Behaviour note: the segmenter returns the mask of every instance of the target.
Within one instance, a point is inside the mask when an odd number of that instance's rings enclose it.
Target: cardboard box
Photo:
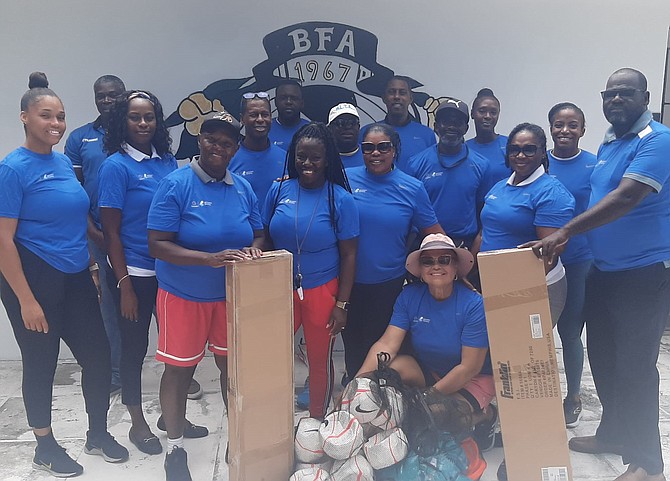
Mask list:
[[[512,249],[480,253],[478,258],[493,368],[508,477],[509,481],[568,481],[572,479],[561,393],[543,263],[530,249]]]
[[[228,332],[228,379],[229,477],[230,481],[285,481],[292,475],[294,447],[293,314],[292,289],[293,270],[291,253],[284,251],[273,251],[254,261],[236,263],[226,268]]]

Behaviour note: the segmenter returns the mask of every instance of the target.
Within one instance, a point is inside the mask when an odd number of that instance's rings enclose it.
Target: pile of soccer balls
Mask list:
[[[311,418],[302,418],[298,424],[295,437],[296,472],[291,476],[290,481],[374,481],[374,471],[386,468],[402,461],[408,454],[408,440],[402,429],[402,424],[406,408],[401,393],[393,387],[379,384],[370,378],[363,377],[353,379],[347,386],[343,394],[340,409],[327,415],[323,421]]]

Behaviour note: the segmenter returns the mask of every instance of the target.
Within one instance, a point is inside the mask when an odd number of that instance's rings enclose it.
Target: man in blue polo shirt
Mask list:
[[[266,92],[244,93],[241,103],[241,122],[245,130],[245,136],[236,153],[230,162],[228,169],[248,181],[257,197],[259,204],[263,204],[268,191],[272,183],[283,175],[286,156],[286,151],[277,146],[270,143],[268,136],[271,130],[271,110],[269,96]]]
[[[439,145],[429,147],[410,158],[406,168],[408,174],[423,182],[440,224],[444,230],[454,241],[456,245],[470,248],[479,230],[478,223],[478,213],[483,201],[483,186],[489,161],[469,148],[464,142],[464,136],[468,129],[469,110],[467,104],[460,100],[452,98],[443,102],[435,111],[435,132],[439,138]]]
[[[272,120],[272,127],[269,136],[271,142],[286,151],[289,147],[293,136],[301,127],[309,122],[301,117],[301,113],[304,106],[302,87],[298,81],[291,79],[285,79],[279,83],[275,91],[275,103],[278,113],[277,118]],[[262,203],[263,199],[258,200]]]
[[[104,325],[111,348],[112,366],[111,395],[121,390],[120,369],[121,341],[117,321],[117,315],[106,273],[110,268],[106,259],[107,255],[99,217],[98,198],[98,170],[107,156],[103,149],[103,142],[112,107],[116,99],[125,89],[124,81],[113,75],[105,75],[95,80],[94,87],[95,102],[99,115],[97,119],[74,130],[66,140],[65,153],[72,163],[77,177],[82,184],[90,199],[90,207],[87,233],[91,250],[100,269],[100,280],[102,296],[101,309]]]
[[[594,380],[603,409],[596,435],[575,437],[570,440],[569,447],[578,452],[620,454],[628,468],[616,481],[665,481],[659,431],[659,375],[656,367],[661,339],[670,309],[670,139],[670,129],[654,121],[648,108],[649,96],[646,77],[636,69],[624,68],[612,73],[602,93],[604,115],[611,125],[598,152],[598,159],[591,178],[592,193],[588,209],[553,234],[533,244],[534,250],[552,260],[562,251],[571,236],[588,231],[595,263],[587,279],[585,314],[588,352]]]
[[[363,155],[359,144],[360,122],[360,116],[355,106],[349,103],[341,103],[331,108],[328,118],[328,126],[334,137],[344,168],[347,169],[364,165]]]
[[[395,165],[406,173],[408,160],[414,155],[436,144],[435,134],[430,128],[416,121],[409,113],[409,106],[414,102],[409,79],[403,76],[393,76],[387,82],[383,93],[382,100],[387,108],[387,114],[383,122],[394,127],[401,139],[401,151]],[[366,129],[364,127],[361,131],[364,135]]]

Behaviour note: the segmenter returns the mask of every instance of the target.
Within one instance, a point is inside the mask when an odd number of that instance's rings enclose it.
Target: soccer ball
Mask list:
[[[363,449],[366,457],[372,467],[377,470],[391,466],[399,462],[405,458],[408,452],[408,441],[405,434],[400,428],[397,427],[372,436],[364,445]]]
[[[356,418],[346,411],[334,411],[326,416],[319,429],[320,436],[323,442],[323,451],[332,458],[337,460],[341,460],[349,458],[353,456],[361,449],[364,439],[362,426]]]
[[[380,389],[376,382],[368,378],[363,377],[353,379],[347,386],[342,396],[342,404],[341,409],[347,411],[351,414],[363,425],[368,424],[380,415],[383,409],[383,405],[380,393]]]
[[[396,427],[401,427],[405,412],[405,404],[401,393],[392,386],[381,387],[381,392],[386,398],[388,408],[381,411],[381,413],[369,423],[383,430],[389,430]]]
[[[374,481],[374,470],[368,461],[363,455],[359,454],[351,458],[335,462],[331,471],[331,481]]]
[[[332,481],[332,479],[328,472],[321,468],[307,468],[296,471],[289,479],[289,481]]]
[[[306,417],[300,419],[296,429],[294,445],[296,458],[303,463],[316,463],[323,459],[325,455],[323,448],[323,443],[319,431],[321,424],[319,420],[312,418]]]

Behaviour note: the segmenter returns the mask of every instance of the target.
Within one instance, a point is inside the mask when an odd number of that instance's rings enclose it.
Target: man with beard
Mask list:
[[[335,139],[340,156],[345,169],[364,165],[363,157],[358,140],[360,128],[359,115],[357,110],[351,103],[340,103],[330,110],[328,118],[328,125]]]
[[[597,454],[606,453],[620,454],[628,468],[616,481],[665,481],[659,430],[659,375],[656,365],[662,336],[670,309],[670,193],[670,129],[652,119],[648,106],[650,97],[645,76],[637,70],[624,68],[612,73],[602,94],[604,115],[611,125],[597,154],[598,161],[591,176],[591,197],[588,209],[551,235],[528,245],[551,262],[562,252],[570,237],[587,231],[594,258],[593,266],[587,278],[584,315],[587,329],[587,350],[595,384],[602,406],[602,416],[595,435],[573,437],[568,446],[574,451]]]
[[[478,214],[485,192],[482,191],[484,176],[488,168],[487,160],[467,147],[464,141],[464,136],[468,130],[469,108],[463,101],[453,98],[443,102],[437,109],[435,115],[435,132],[439,138],[439,143],[426,149],[412,157],[408,162],[407,173],[423,182],[437,216],[438,221],[444,230],[454,241],[457,246],[471,248],[478,233]]]

